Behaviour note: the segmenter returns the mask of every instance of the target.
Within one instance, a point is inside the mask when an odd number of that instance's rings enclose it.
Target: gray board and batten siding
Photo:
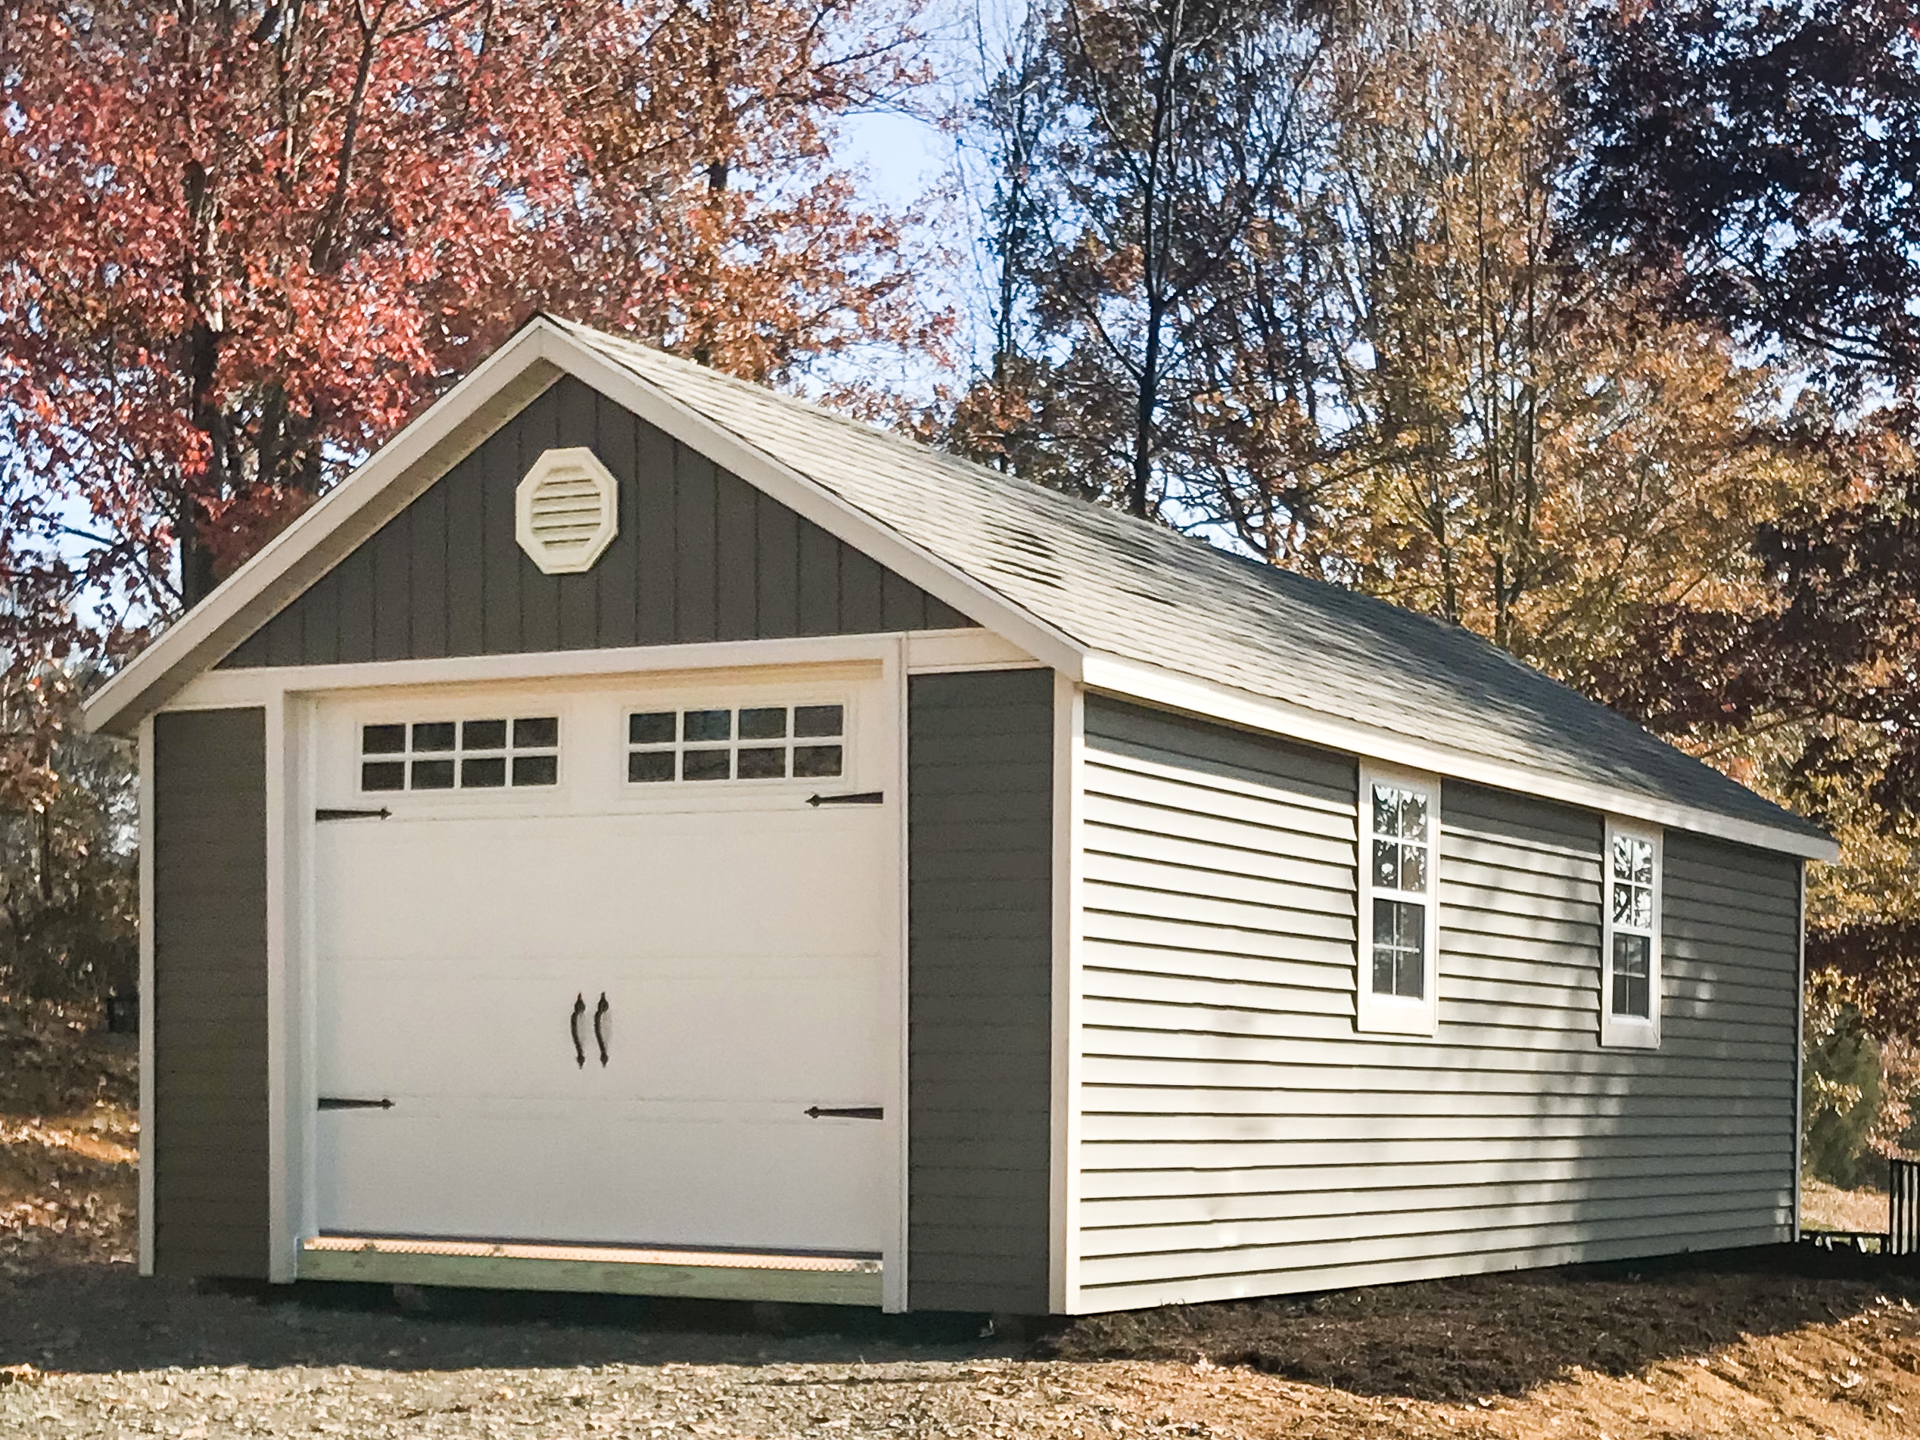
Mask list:
[[[1193,1301],[1777,1241],[1792,1236],[1799,862],[1687,833],[1666,832],[1663,925],[1663,1043],[1657,1051],[1602,1049],[1598,1042],[1602,817],[1529,797],[1446,781],[1441,800],[1439,1031],[1433,1039],[1356,1033],[1356,768],[1353,759],[1094,697],[1086,704],[1080,1276],[1085,1309]]]
[[[270,1251],[265,744],[265,711],[253,708],[160,713],[153,721],[153,987],[148,1018],[153,1032],[154,1267],[161,1274],[266,1278]]]
[[[1048,1311],[1052,1032],[1054,679],[1051,670],[1031,670],[913,676],[909,683],[909,1169],[908,1290],[914,1310]]]
[[[574,378],[563,377],[504,424],[407,507],[219,662],[225,668],[343,663],[968,627],[971,620]],[[518,546],[515,535],[515,488],[544,449],[589,447],[619,482],[619,534],[589,572],[571,575],[544,575]]]

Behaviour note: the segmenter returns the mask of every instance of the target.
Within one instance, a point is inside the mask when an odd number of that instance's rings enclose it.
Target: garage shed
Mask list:
[[[529,324],[99,690],[89,723],[140,742],[142,961],[142,1270],[812,1300],[919,1309],[1075,1313],[1783,1240],[1796,1232],[1802,864],[1835,852],[1820,831],[1462,631],[967,464],[605,334],[542,316]]]

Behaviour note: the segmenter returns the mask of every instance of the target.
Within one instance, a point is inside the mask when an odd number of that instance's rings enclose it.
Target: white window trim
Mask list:
[[[709,704],[692,698],[630,703],[622,706],[621,779],[629,794],[655,792],[707,793],[785,791],[843,787],[853,774],[853,730],[855,709],[851,697],[841,692],[822,696],[723,697]],[[704,709],[726,709],[733,713],[728,741],[687,741],[677,737],[683,714]],[[765,706],[787,709],[789,734],[759,740],[744,738],[738,733],[740,710]],[[831,776],[801,776],[791,773],[792,750],[809,744],[835,746],[841,750],[841,772]],[[789,773],[779,777],[742,777],[737,774],[739,750],[776,745],[786,749]],[[724,749],[730,752],[728,779],[686,780],[680,776],[681,756],[689,750]],[[794,731],[793,712],[800,707],[837,706],[842,714],[840,731],[830,736],[800,736]],[[634,714],[672,712],[676,718],[676,740],[633,743],[626,725]],[[665,753],[674,756],[675,774],[671,780],[635,781],[627,774],[628,756],[636,753]]]
[[[1429,1036],[1437,1033],[1439,871],[1441,860],[1441,779],[1435,774],[1364,762],[1359,767],[1356,815],[1358,883],[1358,942],[1356,956],[1357,1029],[1364,1032]],[[1371,817],[1374,784],[1379,783],[1421,790],[1428,796],[1429,858],[1426,899],[1425,970],[1422,999],[1376,994],[1372,988],[1373,902]]]
[[[1664,853],[1662,830],[1609,817],[1605,827],[1602,858],[1602,932],[1599,999],[1601,1046],[1613,1048],[1655,1049],[1661,1044]],[[1614,879],[1612,861],[1613,847],[1616,836],[1650,841],[1653,847],[1653,897],[1650,954],[1650,1014],[1646,1018],[1617,1015],[1612,1010],[1614,940],[1613,897]]]
[[[439,752],[413,750],[412,729],[415,724],[447,720],[432,708],[370,712],[353,720],[354,749],[351,793],[363,798],[398,798],[409,806],[447,802],[470,805],[489,799],[519,799],[557,793],[566,781],[565,723],[560,715],[534,707],[511,708],[469,717],[454,714],[443,700],[437,709],[453,716],[451,721],[456,727],[456,749]],[[470,786],[458,783],[458,766],[470,753],[463,747],[461,727],[467,718],[507,720],[508,744],[500,749],[475,751],[476,756],[501,756],[508,765],[508,783],[498,786]],[[557,775],[552,784],[511,784],[511,761],[517,755],[554,755]],[[456,785],[444,788],[413,788],[410,770],[412,761],[439,758],[451,760],[456,764]],[[559,722],[554,746],[512,746],[512,726],[517,719],[550,718]],[[368,753],[364,749],[364,730],[370,726],[399,725],[407,728],[406,748],[401,751]],[[363,766],[369,762],[396,761],[409,771],[401,789],[366,789]]]

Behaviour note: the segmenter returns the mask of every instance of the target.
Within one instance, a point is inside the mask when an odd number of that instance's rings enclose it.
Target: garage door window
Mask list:
[[[369,792],[475,790],[548,786],[557,784],[558,744],[557,716],[402,722],[362,725],[361,789]]]
[[[750,781],[836,777],[844,771],[844,706],[837,704],[799,704],[632,712],[628,718],[628,780],[637,784],[722,781]]]

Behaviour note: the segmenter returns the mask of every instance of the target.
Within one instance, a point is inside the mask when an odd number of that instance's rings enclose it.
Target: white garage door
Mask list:
[[[430,692],[322,704],[315,729],[316,1220],[322,1233],[460,1237],[879,1254],[895,1214],[898,1051],[897,721],[871,674],[739,678]]]

